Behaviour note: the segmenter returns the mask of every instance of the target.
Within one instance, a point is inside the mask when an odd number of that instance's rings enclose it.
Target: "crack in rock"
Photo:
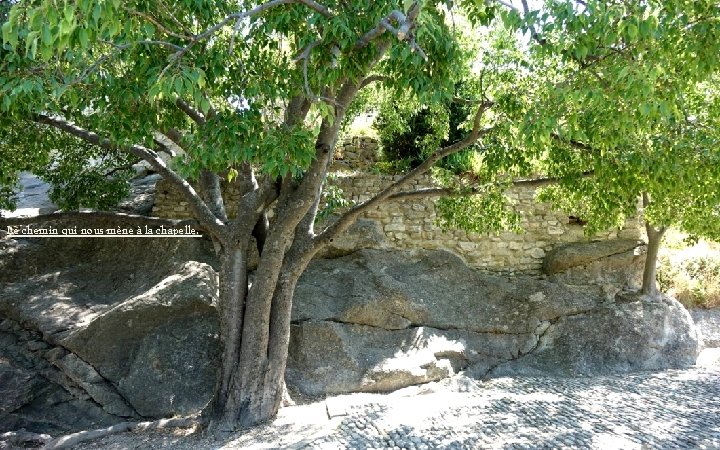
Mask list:
[[[483,378],[490,377],[495,370],[500,366],[510,362],[519,360],[532,354],[540,348],[549,331],[562,319],[565,319],[589,314],[598,310],[595,307],[587,310],[574,313],[565,314],[546,320],[540,322],[532,334],[537,337],[536,338],[530,348],[524,351],[520,350],[518,354],[510,358],[499,362],[489,367],[484,374]]]
[[[498,335],[522,336],[535,333],[533,331],[527,332],[513,332],[496,328],[481,330],[473,330],[464,328],[449,326],[441,326],[434,324],[425,324],[412,322],[407,326],[403,328],[387,328],[377,325],[370,324],[362,322],[356,322],[334,318],[315,319],[306,317],[301,319],[293,320],[290,324],[300,326],[306,323],[320,323],[324,322],[342,324],[340,325],[362,326],[385,331],[402,331],[422,328],[427,329],[441,331],[457,331],[483,335],[483,334]],[[401,314],[392,313],[405,319]]]
[[[33,372],[50,382],[58,385],[77,399],[91,402],[110,415],[125,418],[135,418],[142,417],[122,395],[111,381],[106,379],[89,363],[58,343],[48,341],[44,335],[37,330],[25,327],[22,323],[5,317],[2,329],[16,336],[19,345],[23,346],[27,352],[52,366],[35,369]],[[45,373],[49,367],[53,367],[65,377],[55,376]]]

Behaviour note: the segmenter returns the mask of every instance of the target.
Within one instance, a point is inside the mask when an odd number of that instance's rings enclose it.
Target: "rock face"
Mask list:
[[[117,209],[122,212],[126,212],[131,214],[150,215],[155,202],[155,185],[162,177],[158,174],[147,174],[147,172],[143,172],[144,167],[140,167],[138,171],[138,176],[130,182],[130,196],[119,203]]]
[[[635,295],[618,295],[615,303],[602,305],[586,313],[561,317],[543,333],[537,346],[532,353],[521,358],[501,364],[492,371],[492,376],[525,375],[594,375],[691,366],[695,364],[699,350],[697,334],[689,314],[680,303],[673,299],[665,297],[658,301],[650,301]]]
[[[67,238],[61,239],[0,240],[0,285],[4,287],[0,299],[0,313],[19,322],[32,324],[49,339],[58,339],[120,302],[145,292],[167,276],[176,273],[186,261],[213,262],[212,244],[200,238],[173,239],[153,238],[131,239]]]
[[[572,243],[559,246],[546,254],[543,261],[543,271],[550,276],[550,280],[570,284],[590,284],[623,287],[637,289],[641,286],[645,247],[641,242],[629,239],[614,239],[612,240]]]
[[[212,394],[219,355],[218,348],[218,325],[214,307],[217,289],[215,272],[207,264],[188,262],[179,272],[166,278],[146,292],[121,303],[97,317],[85,327],[74,331],[62,341],[62,345],[96,369],[103,377],[116,387],[119,394],[138,415],[149,417],[160,417],[176,414],[186,414],[202,408]]]
[[[307,270],[296,290],[290,357],[287,374],[288,383],[306,395],[360,391],[386,391],[405,385],[435,380],[464,370],[475,377],[548,373],[566,376],[688,366],[694,364],[698,349],[696,333],[689,314],[673,299],[649,304],[640,298],[618,296],[600,287],[566,285],[526,277],[502,278],[479,273],[466,267],[458,257],[440,251],[394,252],[363,250],[338,259],[316,261]]]
[[[44,341],[40,333],[26,329],[18,322],[6,318],[0,321],[0,433],[15,430],[25,429],[32,432],[63,433],[83,428],[93,428],[112,425],[119,418],[109,413],[96,403],[88,393],[52,362],[66,354],[62,348],[53,346]],[[95,378],[91,376],[86,381],[90,383]]]
[[[341,257],[313,261],[296,288],[287,376],[290,389],[310,396],[360,391],[386,391],[448,377],[461,371],[478,378],[511,374],[578,375],[687,366],[694,363],[699,345],[689,313],[671,299],[653,303],[598,286],[579,286],[528,277],[496,277],[470,269],[457,257],[444,251],[407,251],[361,250]],[[185,414],[201,409],[211,399],[219,358],[218,323],[215,309],[217,284],[209,243],[198,239],[50,239],[0,242],[0,432],[18,429],[55,434],[127,420]]]
[[[704,347],[709,348],[720,348],[720,308],[715,308],[711,309],[694,309],[689,311],[702,337]]]
[[[215,271],[207,264],[187,260],[212,261],[210,244],[200,239],[48,239],[0,241],[0,432],[23,428],[36,432],[63,433],[116,423],[127,418],[160,417],[197,411],[209,400],[215,381],[217,359],[217,316],[214,309],[216,286]]]
[[[320,257],[325,258],[334,258],[352,253],[360,249],[373,248],[385,248],[388,246],[386,237],[381,227],[378,222],[366,219],[360,219],[349,227],[350,228],[333,240],[326,248],[321,251]],[[331,220],[337,220],[334,216]]]

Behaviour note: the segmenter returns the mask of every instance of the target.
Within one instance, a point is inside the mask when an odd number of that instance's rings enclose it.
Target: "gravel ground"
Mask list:
[[[219,440],[185,430],[120,434],[83,445],[81,449],[262,449],[280,448],[303,449],[535,449],[550,448],[635,449],[720,449],[720,366],[708,368],[587,378],[504,378],[481,382],[461,377],[404,389],[390,394],[356,394],[333,397],[321,402],[285,408],[273,423]]]

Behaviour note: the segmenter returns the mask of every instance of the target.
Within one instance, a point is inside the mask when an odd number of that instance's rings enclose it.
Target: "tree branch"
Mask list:
[[[501,0],[494,0],[499,4],[518,13],[523,12],[526,16],[530,13],[529,6],[527,0],[521,0],[522,7],[522,11],[511,3],[507,1]],[[546,45],[546,41],[540,37],[535,28],[534,25],[530,25],[530,30],[532,39],[542,46]]]
[[[206,118],[200,112],[195,109],[189,104],[180,98],[178,98],[175,103],[177,107],[181,110],[196,123],[199,125],[204,125],[206,122]]]
[[[178,144],[180,136],[175,133],[171,131],[166,134],[158,131],[153,132],[153,141],[160,146],[164,152],[173,157],[174,157],[180,154],[184,154],[185,150]]]
[[[217,174],[205,169],[201,171],[199,183],[203,199],[215,216],[221,221],[226,223],[228,219],[223,199],[220,178]]]
[[[285,205],[287,209],[287,218],[283,222],[290,225],[286,231],[295,235],[294,239],[302,240],[292,244],[296,251],[302,253],[304,257],[311,258],[315,251],[313,241],[312,227],[317,211],[317,206],[332,158],[334,154],[339,128],[342,122],[348,106],[358,93],[360,86],[360,81],[350,80],[344,80],[335,97],[335,117],[325,117],[322,121],[316,141],[316,156],[299,184],[291,187],[293,191],[287,198],[287,204],[283,203],[282,193],[278,201],[278,212]],[[389,42],[381,42],[377,49],[377,55],[367,65],[364,73],[370,73],[389,48]],[[278,223],[280,218],[278,214]]]
[[[183,417],[166,419],[162,419],[150,422],[122,422],[106,428],[79,432],[60,437],[47,443],[42,449],[53,450],[67,449],[86,441],[99,439],[110,435],[128,431],[162,429],[176,427],[184,428],[203,423],[203,419],[191,416],[189,417]]]
[[[545,45],[546,43],[545,39],[541,38],[537,32],[535,27],[534,25],[530,25],[530,30],[532,38],[541,45]],[[523,8],[524,14],[527,16],[530,12],[527,0],[521,0],[521,1]]]
[[[578,141],[574,140],[570,140],[562,138],[561,136],[555,133],[551,133],[551,137],[558,142],[564,144],[568,145],[576,149],[584,151],[594,153],[599,152],[594,148],[588,145]]]
[[[496,0],[496,2],[503,6],[508,7],[506,8],[511,9],[519,12],[519,9],[515,6],[508,2],[503,0]]]
[[[389,79],[389,77],[380,75],[372,75],[363,79],[360,84],[359,89],[362,89],[370,84],[375,83],[373,82],[385,81]]]
[[[193,39],[192,37],[174,32],[163,25],[160,22],[150,15],[130,8],[124,7],[124,9],[131,14],[136,15],[145,19],[150,22],[154,25],[164,33],[170,36],[185,40]]]
[[[316,11],[328,19],[332,19],[334,16],[327,7],[313,0],[297,0],[299,3],[303,4]]]
[[[388,31],[397,37],[401,41],[407,41],[412,52],[417,52],[424,60],[428,59],[426,54],[423,50],[417,43],[414,36],[411,31],[416,25],[416,21],[420,8],[419,4],[416,0],[409,8],[407,15],[400,10],[394,10],[384,18],[380,20],[379,24],[374,28],[367,32],[356,41],[355,48],[364,48],[372,41],[376,39]],[[392,20],[397,24],[397,28],[392,24]]]
[[[293,60],[296,62],[303,61],[303,79],[304,83],[305,95],[309,101],[314,103],[319,100],[329,101],[332,103],[331,99],[324,97],[319,97],[314,94],[309,84],[308,71],[308,67],[311,51],[321,43],[318,41],[313,41],[305,47],[301,53]]]
[[[188,202],[196,216],[210,231],[220,235],[224,234],[223,223],[212,212],[189,183],[172,170],[158,156],[156,152],[140,145],[134,145],[124,148],[119,148],[108,140],[101,138],[98,134],[84,129],[62,118],[38,114],[33,117],[33,121],[53,127],[72,135],[88,143],[113,151],[120,150],[129,152],[146,161],[160,174],[174,185]]]
[[[471,186],[461,190],[450,188],[441,187],[433,188],[424,188],[411,191],[407,191],[399,192],[388,197],[387,201],[408,200],[447,196],[461,196],[483,194],[488,186]],[[562,178],[554,177],[540,177],[542,178],[523,179],[513,180],[511,183],[513,187],[532,187],[534,188],[546,186],[560,182]],[[590,177],[594,175],[593,171],[588,171],[580,174],[582,178]]]

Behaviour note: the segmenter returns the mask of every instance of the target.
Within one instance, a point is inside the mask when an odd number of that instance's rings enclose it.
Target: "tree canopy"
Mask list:
[[[589,222],[586,231],[590,233],[622,224],[625,218],[637,215],[639,197],[643,197],[643,215],[650,244],[643,290],[655,292],[655,260],[660,238],[667,227],[674,226],[692,234],[718,239],[720,194],[716,188],[719,172],[718,96],[713,81],[718,76],[717,60],[710,55],[718,49],[717,5],[695,1],[689,9],[683,2],[589,5],[582,11],[560,10],[558,17],[563,17],[563,36],[571,35],[578,27],[599,28],[603,36],[614,34],[592,16],[596,13],[609,18],[608,23],[617,23],[621,44],[612,47],[597,39],[590,41],[581,40],[572,48],[563,47],[561,64],[551,66],[558,72],[574,67],[583,69],[563,76],[563,81],[548,89],[542,108],[534,113],[543,118],[532,124],[538,135],[551,148],[542,155],[547,170],[558,175],[561,181],[540,196],[567,210],[572,210]],[[540,52],[545,50],[544,42],[556,40],[557,22],[549,23],[541,21],[535,34]],[[576,174],[565,178],[569,170]]]

